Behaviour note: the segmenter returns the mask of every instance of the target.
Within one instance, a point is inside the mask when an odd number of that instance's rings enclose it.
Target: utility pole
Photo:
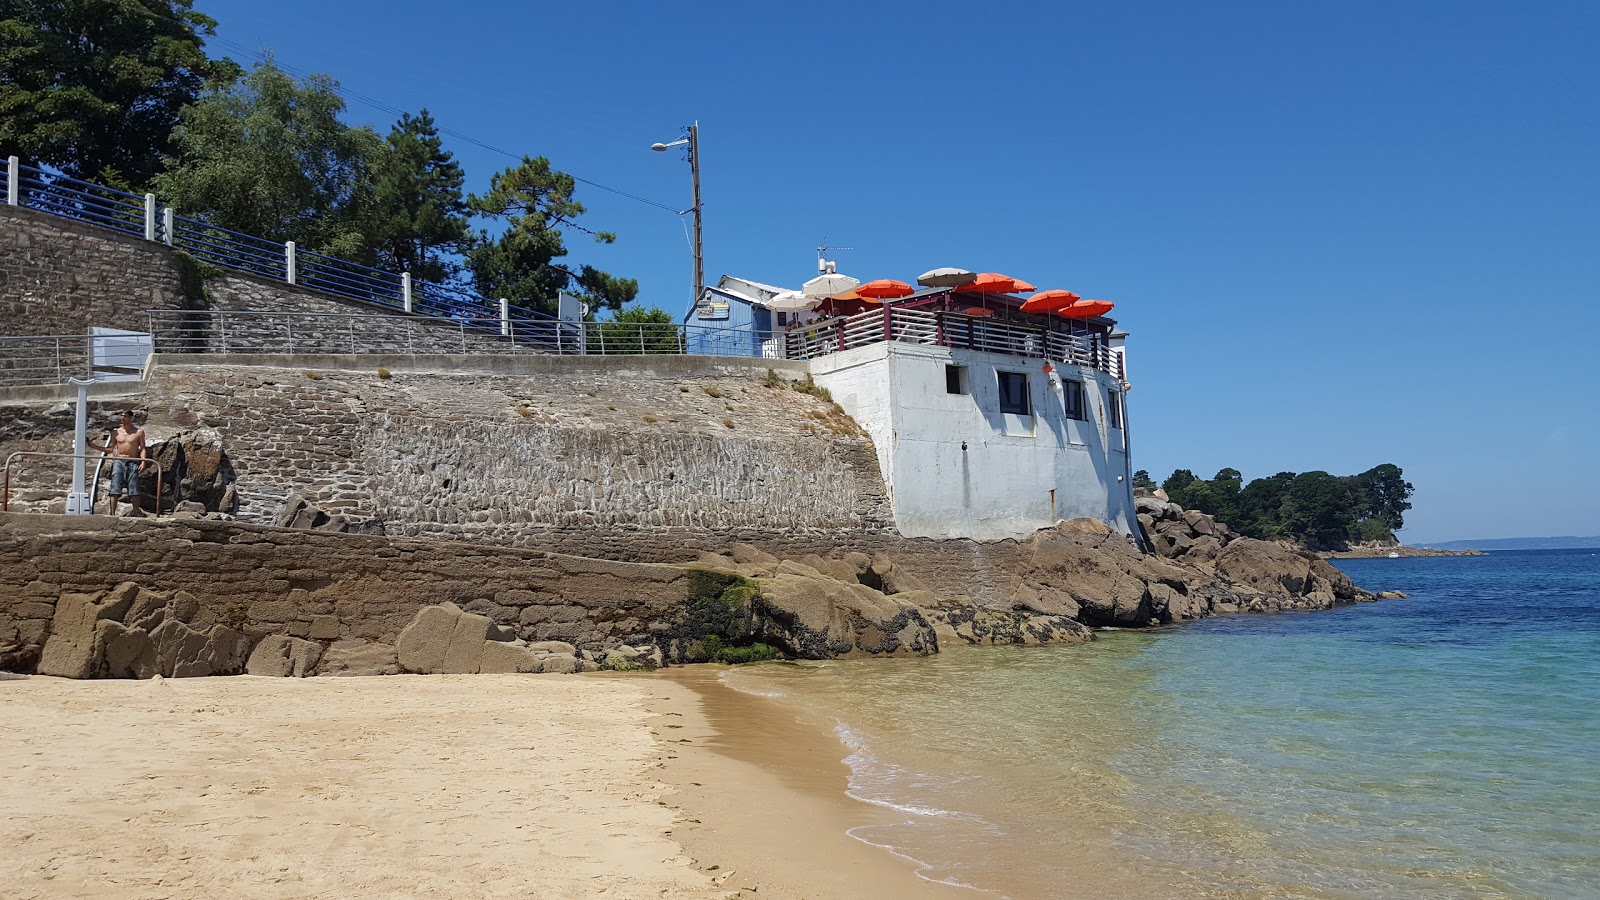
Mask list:
[[[698,142],[698,121],[688,127],[688,149],[692,171],[694,287],[692,303],[697,303],[704,289],[701,194],[700,185],[700,156]]]

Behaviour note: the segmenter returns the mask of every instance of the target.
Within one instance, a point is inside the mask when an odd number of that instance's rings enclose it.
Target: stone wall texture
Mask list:
[[[892,512],[870,439],[823,399],[767,382],[765,367],[673,365],[660,372],[625,359],[553,360],[539,373],[382,372],[348,356],[331,369],[158,363],[137,404],[152,441],[201,426],[218,432],[235,474],[241,520],[271,524],[293,493],[360,530],[399,536],[460,537],[522,546],[555,531],[573,530],[580,542],[595,530],[697,529],[708,532],[880,532],[892,530]],[[0,406],[0,450],[64,450],[70,446],[71,406],[59,404]],[[47,485],[18,479],[17,490],[42,502],[65,483],[58,471]],[[122,399],[92,415],[97,427],[108,427]]]
[[[171,250],[164,245],[32,210],[0,205],[0,327],[0,335],[84,335],[91,325],[141,331],[148,329],[147,309],[183,309],[179,272]]]
[[[0,515],[0,667],[27,670],[38,657],[63,594],[96,593],[127,581],[161,592],[187,591],[201,607],[189,620],[198,631],[220,625],[244,634],[252,643],[271,633],[325,641],[361,641],[391,646],[421,606],[449,601],[510,628],[529,641],[558,640],[589,647],[650,638],[652,625],[666,620],[692,593],[692,573],[672,567],[612,562],[461,542],[417,541],[263,528],[211,520],[183,522],[83,517]]]

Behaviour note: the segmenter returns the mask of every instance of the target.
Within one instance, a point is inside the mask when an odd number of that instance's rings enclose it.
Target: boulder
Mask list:
[[[396,660],[395,648],[391,645],[354,638],[336,640],[325,649],[315,670],[317,675],[340,676],[372,676],[397,674],[401,671]]]
[[[575,656],[568,654],[550,654],[539,658],[539,672],[549,674],[572,674],[582,671],[582,664]]]
[[[858,583],[848,583],[822,575],[809,568],[784,561],[775,576],[762,584],[760,593],[752,602],[753,612],[760,621],[754,629],[756,639],[774,645],[793,656],[810,659],[827,659],[861,655],[927,655],[939,649],[932,626],[919,607]]]
[[[278,527],[343,532],[350,532],[350,525],[343,516],[330,514],[312,504],[297,493],[291,493],[273,523]]]
[[[251,675],[273,677],[307,677],[313,673],[322,654],[322,645],[316,642],[279,634],[263,637],[251,653],[245,667],[246,672]]]
[[[113,591],[117,598],[103,604],[100,597],[91,594],[71,593],[61,595],[56,605],[49,638],[45,643],[37,667],[38,674],[81,679],[90,678],[97,674],[105,635],[96,625],[103,619],[114,620],[128,609],[125,595]]]
[[[541,662],[552,655],[532,652],[526,648],[509,643],[496,641],[485,641],[478,672],[485,674],[536,673],[542,671]]]

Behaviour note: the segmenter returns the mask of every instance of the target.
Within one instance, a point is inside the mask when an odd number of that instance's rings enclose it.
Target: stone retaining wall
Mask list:
[[[148,330],[147,309],[184,309],[178,269],[171,250],[164,245],[28,209],[0,205],[0,327],[0,335],[74,335],[86,333],[90,325],[140,331]]]
[[[200,632],[219,624],[243,634],[252,642],[272,633],[326,641],[364,642],[391,645],[422,606],[448,601],[516,630],[527,641],[559,640],[585,647],[649,640],[652,624],[663,622],[694,592],[693,573],[670,567],[612,562],[461,542],[413,541],[265,528],[202,519],[181,523],[90,517],[0,515],[0,669],[29,670],[38,657],[62,594],[101,592],[126,581],[161,592],[187,591],[201,606],[188,620]]]
[[[652,371],[650,359],[550,360],[548,365],[483,374],[368,369],[360,356],[325,360],[341,368],[158,364],[138,403],[152,441],[200,426],[217,430],[237,477],[238,515],[249,522],[272,523],[291,492],[358,528],[399,536],[462,537],[513,545],[531,530],[576,529],[578,543],[593,530],[679,528],[873,533],[892,529],[892,514],[871,441],[828,402],[783,386],[769,386],[762,365],[722,365],[710,360],[673,360]],[[71,407],[57,404],[1,409],[0,450],[62,450],[70,446]],[[63,485],[60,472],[28,496],[57,497]],[[107,425],[109,410],[95,414],[96,428]]]

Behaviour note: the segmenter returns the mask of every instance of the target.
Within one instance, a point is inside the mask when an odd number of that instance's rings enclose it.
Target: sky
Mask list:
[[[491,0],[352,2],[196,0],[219,24],[213,56],[269,51],[289,69],[333,75],[348,91],[409,112],[427,107],[442,127],[671,209],[580,184],[586,226],[619,234],[609,247],[569,233],[570,259],[640,280],[640,302],[681,314],[692,298],[692,260],[681,210],[690,207],[690,171],[680,151],[649,152],[700,123],[706,280],[730,274],[795,288],[816,272],[816,248],[826,241],[842,273],[907,280],[937,265],[999,272],[1118,303],[1113,315],[1129,333],[1129,418],[1134,464],[1161,479],[1180,467],[1206,478],[1229,466],[1250,479],[1288,470],[1353,474],[1392,461],[1417,488],[1401,537],[1409,542],[1600,532],[1600,52],[1600,5],[1587,0],[1400,2],[877,3],[520,3]],[[446,134],[473,191],[517,160]],[[386,131],[396,116],[352,98],[346,119]]]

